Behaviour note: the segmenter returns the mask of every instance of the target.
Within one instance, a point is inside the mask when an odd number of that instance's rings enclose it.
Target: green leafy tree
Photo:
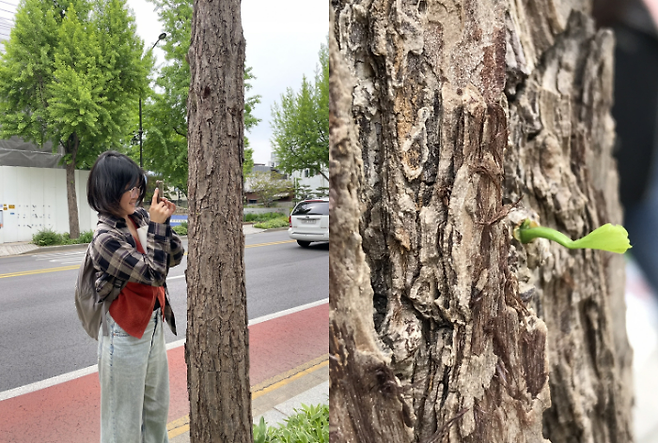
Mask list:
[[[326,45],[322,45],[319,54],[319,65],[313,84],[303,76],[301,88],[297,93],[290,88],[281,97],[281,103],[274,105],[272,113],[273,142],[275,154],[279,162],[278,168],[287,173],[309,168],[314,175],[319,173],[328,181],[329,141],[329,101],[328,97],[329,79],[328,49]]]
[[[258,200],[266,207],[272,207],[276,199],[284,194],[288,194],[294,191],[294,185],[288,180],[284,179],[282,175],[274,171],[266,172],[257,171],[250,174],[247,178],[245,188],[258,195]]]
[[[313,195],[312,191],[310,186],[305,184],[301,184],[295,179],[294,190],[295,188],[294,202],[296,203],[305,199]]]
[[[133,17],[128,12],[124,0],[75,0],[56,2],[37,0],[26,0],[18,6],[10,39],[5,42],[5,52],[0,60],[0,135],[4,137],[16,136],[43,145],[49,141],[53,142],[53,149],[63,148],[66,173],[70,236],[75,239],[80,235],[74,177],[74,169],[91,165],[101,151],[120,146],[126,142],[126,129],[135,112],[138,93],[146,87],[146,79],[153,60],[149,57],[142,58],[142,42],[137,36]]]
[[[156,86],[144,106],[144,162],[145,168],[162,174],[168,184],[177,188],[186,193],[188,176],[187,109],[187,102],[190,83],[190,70],[187,58],[190,43],[193,0],[151,0],[158,8],[160,20],[167,35],[161,46],[165,53],[166,64],[160,71],[159,77],[155,81]],[[245,97],[244,123],[246,132],[255,126],[260,120],[253,116],[252,111],[260,101],[260,96]],[[253,149],[248,147],[248,140],[245,136],[243,172],[246,176],[253,168]],[[252,88],[248,81],[255,78],[249,68],[245,68],[245,94]]]

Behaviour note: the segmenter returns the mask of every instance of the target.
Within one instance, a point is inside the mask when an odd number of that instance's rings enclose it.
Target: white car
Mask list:
[[[310,199],[299,202],[294,208],[289,218],[289,227],[288,232],[290,237],[296,240],[299,245],[303,247],[308,247],[311,242],[324,242],[329,241],[329,202],[328,198],[322,198],[320,199]]]

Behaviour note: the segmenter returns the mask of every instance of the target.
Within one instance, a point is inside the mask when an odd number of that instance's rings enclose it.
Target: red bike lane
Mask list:
[[[87,443],[99,440],[100,393],[97,373],[92,373],[75,379],[19,396],[0,401],[0,443]],[[328,353],[328,330],[329,304],[320,305],[258,323],[249,327],[250,355],[250,384],[254,386],[304,364]],[[189,413],[187,390],[187,375],[183,345],[168,350],[171,395],[169,417],[169,422],[182,418]]]

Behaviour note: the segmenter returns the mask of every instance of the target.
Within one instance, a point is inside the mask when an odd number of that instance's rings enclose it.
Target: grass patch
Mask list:
[[[313,406],[302,405],[301,410],[295,409],[295,414],[290,417],[282,424],[277,427],[267,426],[262,416],[259,424],[254,425],[254,443],[327,443],[329,440],[329,406],[325,404]]]
[[[73,244],[82,244],[91,242],[93,235],[93,230],[83,231],[77,239],[71,239],[68,233],[60,234],[50,229],[43,229],[32,236],[32,243],[38,246],[68,245]]]
[[[277,228],[288,227],[289,225],[288,217],[280,214],[278,218],[274,218],[269,220],[253,224],[255,228],[264,229],[272,229]]]

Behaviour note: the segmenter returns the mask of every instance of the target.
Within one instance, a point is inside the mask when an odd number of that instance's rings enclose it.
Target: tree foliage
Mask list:
[[[146,77],[152,63],[151,58],[141,58],[143,44],[137,36],[133,17],[129,14],[124,0],[97,0],[92,2],[74,0],[60,4],[38,0],[26,0],[17,10],[15,24],[0,63],[0,132],[5,137],[16,135],[42,145],[48,141],[65,148],[66,162],[73,162],[79,167],[94,161],[98,154],[109,147],[116,148],[128,139],[127,126],[136,113],[138,93],[146,86]]]
[[[282,197],[282,194],[290,194],[293,190],[293,185],[289,180],[285,180],[282,175],[274,171],[265,172],[257,171],[252,173],[248,176],[245,188],[251,192],[258,195],[258,200],[266,207],[272,207],[277,197]]]
[[[17,136],[40,145],[52,140],[54,150],[63,147],[67,172],[71,237],[77,236],[78,224],[74,189],[71,177],[75,168],[91,165],[99,153],[109,148],[116,148],[125,143],[129,136],[127,129],[137,110],[137,96],[146,86],[147,74],[152,65],[151,57],[142,57],[143,42],[137,37],[134,18],[127,10],[125,0],[66,0],[59,2],[39,0],[25,0],[17,9],[14,26],[9,40],[5,42],[5,52],[0,60],[0,135],[4,137]]]
[[[155,88],[145,102],[144,113],[144,163],[146,168],[163,174],[168,184],[185,191],[187,187],[188,172],[187,113],[187,102],[190,83],[190,69],[186,57],[190,46],[191,24],[193,9],[193,0],[151,0],[158,8],[160,20],[167,35],[166,39],[160,44],[165,53],[166,64],[155,81]],[[252,113],[253,109],[260,101],[260,96],[245,97],[244,125],[247,132],[260,121]],[[248,147],[248,140],[245,136],[243,173],[248,174],[253,166],[253,150]],[[255,78],[249,68],[245,68],[245,93],[252,88],[248,81]]]
[[[281,97],[281,103],[274,105],[272,113],[272,122],[274,151],[279,162],[278,168],[289,174],[297,170],[310,169],[314,175],[318,173],[328,180],[327,174],[329,157],[329,143],[328,139],[329,123],[329,108],[328,104],[329,74],[328,50],[326,45],[322,45],[319,54],[319,66],[312,84],[304,75],[300,89],[297,93],[290,88]]]

